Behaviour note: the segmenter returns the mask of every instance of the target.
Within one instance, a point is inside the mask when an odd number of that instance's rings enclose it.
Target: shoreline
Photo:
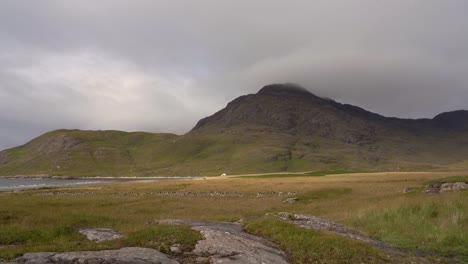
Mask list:
[[[136,180],[134,181],[147,180],[164,180],[168,179],[179,180],[191,180],[198,179],[204,177],[194,176],[69,176],[47,175],[15,175],[13,176],[0,176],[0,179],[36,179],[38,180],[43,179],[66,180],[106,180],[119,181],[117,180],[129,181]]]
[[[37,183],[31,184],[24,184],[20,183],[9,187],[0,186],[0,193],[2,194],[12,192],[33,190],[48,189],[73,188],[88,186],[94,186],[111,184],[119,184],[142,183],[147,182],[170,181],[178,181],[197,180],[197,177],[163,177],[159,176],[147,177],[113,177],[107,176],[85,177],[59,176],[31,175],[23,175],[19,176],[0,176],[0,180],[6,180],[33,181],[37,181]],[[55,181],[55,183],[51,183],[47,181]]]

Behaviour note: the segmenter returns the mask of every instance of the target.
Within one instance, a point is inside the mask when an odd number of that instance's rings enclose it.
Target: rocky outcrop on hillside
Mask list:
[[[81,141],[75,138],[65,134],[54,137],[52,137],[46,140],[39,143],[38,142],[37,149],[38,151],[46,154],[60,151],[64,151],[68,149],[72,148],[80,144],[82,142]]]
[[[5,164],[8,162],[8,156],[6,152],[0,152],[0,165]]]

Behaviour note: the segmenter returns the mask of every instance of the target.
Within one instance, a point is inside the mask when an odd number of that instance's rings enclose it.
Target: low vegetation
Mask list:
[[[240,176],[238,177],[247,178],[276,178],[295,177],[299,177],[312,176],[310,177],[316,176],[314,177],[322,176],[340,174],[346,174],[353,173],[352,171],[340,170],[326,170],[322,171],[315,171],[303,173],[280,173],[270,174],[254,175]]]
[[[429,255],[433,254],[451,258],[457,258],[468,263],[468,222],[467,209],[468,193],[465,191],[459,194],[447,193],[442,195],[426,197],[416,197],[400,205],[373,211],[365,213],[352,220],[353,225],[359,228],[364,228],[370,235],[399,247],[423,253]]]
[[[235,221],[247,218],[246,228],[249,232],[273,239],[298,263],[308,263],[312,259],[320,263],[340,263],[341,258],[356,260],[349,263],[378,263],[386,260],[385,255],[365,245],[327,234],[306,231],[271,219],[247,220],[270,213],[286,212],[315,215],[362,230],[366,234],[407,250],[415,257],[422,255],[434,263],[462,263],[468,261],[468,191],[434,194],[427,194],[422,191],[428,181],[439,181],[464,173],[359,173],[317,177],[304,176],[298,177],[257,178],[240,178],[218,177],[190,181],[150,182],[61,189],[50,189],[0,193],[0,258],[10,259],[27,252],[42,251],[91,250],[129,246],[145,246],[167,251],[169,246],[176,243],[190,249],[201,236],[186,226],[157,225],[160,219],[188,219],[218,221]],[[124,234],[124,239],[111,242],[98,243],[89,241],[75,230],[76,227],[99,227],[112,228]],[[237,197],[201,195],[197,196],[157,195],[151,193],[164,192],[207,194],[211,192],[235,192],[247,195]],[[258,192],[286,192],[297,193],[298,202],[284,203],[285,197],[276,195],[254,196]],[[322,241],[322,246],[330,251],[306,252],[305,248],[316,248],[316,241]],[[409,187],[417,191],[407,193],[401,191]],[[370,257],[365,260],[362,254]]]

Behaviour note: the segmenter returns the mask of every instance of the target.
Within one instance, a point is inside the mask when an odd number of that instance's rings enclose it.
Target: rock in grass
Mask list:
[[[426,186],[426,188],[425,192],[428,193],[433,193],[450,192],[459,191],[464,189],[468,189],[468,184],[465,182],[436,182],[438,183],[433,183]]]
[[[412,187],[408,187],[404,189],[403,188],[402,193],[408,193],[415,192],[416,189]]]
[[[89,240],[98,242],[114,240],[122,238],[124,235],[112,229],[104,228],[77,228],[78,232],[86,236]]]
[[[298,198],[296,197],[291,197],[293,198],[289,198],[283,201],[283,203],[294,203],[298,201]]]
[[[436,182],[438,183],[433,183],[426,186],[425,193],[439,193],[440,191],[440,190],[442,183]]]
[[[182,248],[181,250],[180,244],[175,244],[171,246],[170,249],[171,252],[174,253],[178,254],[183,253]]]
[[[444,192],[459,191],[464,189],[468,189],[468,184],[464,182],[455,182],[451,183],[443,183],[440,188],[440,192]]]
[[[153,249],[134,247],[130,247],[117,250],[89,251],[81,251],[58,253],[49,252],[37,253],[28,253],[21,257],[16,259],[13,263],[38,264],[52,264],[56,263],[65,264],[82,263],[95,264],[112,263],[153,264],[178,264],[178,262],[170,259],[164,254],[158,251]]]

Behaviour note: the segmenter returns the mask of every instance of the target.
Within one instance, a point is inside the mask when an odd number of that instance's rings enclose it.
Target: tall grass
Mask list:
[[[447,257],[456,257],[464,261],[468,261],[468,209],[466,203],[466,199],[462,200],[456,200],[454,195],[447,194],[442,197],[430,197],[424,200],[412,201],[407,204],[372,211],[356,218],[352,223],[356,226],[366,230],[370,235],[400,247],[425,253],[429,255],[437,253]]]
[[[381,252],[373,248],[367,243],[350,240],[333,234],[321,233],[311,230],[305,230],[292,224],[287,223],[272,219],[261,219],[252,221],[246,223],[245,227],[247,231],[257,235],[270,238],[279,244],[281,248],[290,254],[292,263],[302,264],[315,263],[383,263],[387,262],[385,255]]]

